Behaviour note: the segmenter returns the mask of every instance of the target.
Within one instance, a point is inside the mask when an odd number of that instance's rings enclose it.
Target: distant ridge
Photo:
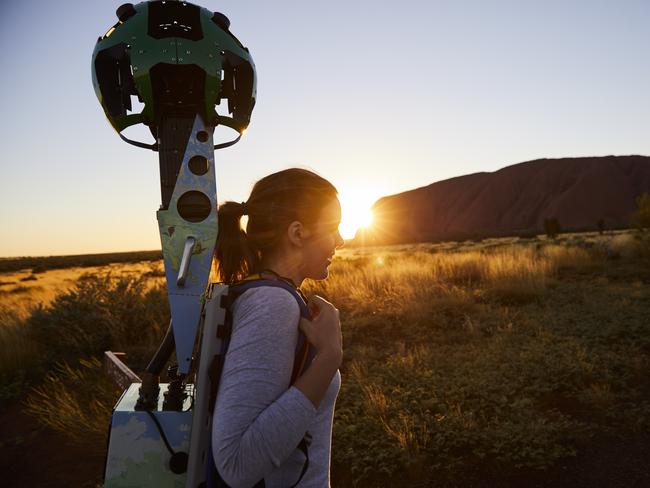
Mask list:
[[[135,263],[145,261],[155,261],[162,260],[162,253],[159,249],[152,251],[141,251],[76,255],[29,257],[18,257],[0,258],[0,272],[9,272],[27,269],[31,268],[35,273],[53,269],[64,269],[72,267],[91,267],[100,266],[117,263]]]
[[[374,219],[371,229],[357,232],[354,244],[386,244],[522,234],[542,232],[545,219],[556,217],[564,230],[589,230],[597,228],[597,222],[602,219],[606,228],[627,227],[635,208],[635,198],[644,192],[650,192],[650,157],[638,155],[550,159],[539,159],[508,166],[494,172],[476,173],[440,181],[424,187],[381,198],[373,206]]]

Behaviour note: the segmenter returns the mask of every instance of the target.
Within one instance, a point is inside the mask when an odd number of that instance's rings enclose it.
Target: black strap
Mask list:
[[[214,150],[217,150],[229,147],[235,144],[240,141],[242,134],[241,136],[241,132],[236,138],[230,141],[214,145]]]
[[[153,151],[158,151],[158,147],[159,147],[157,142],[153,144],[149,144],[138,141],[136,141],[129,139],[119,132],[118,133],[119,137],[124,141],[132,145],[140,148],[149,149]]]
[[[120,132],[118,132],[119,137],[124,141],[136,147],[145,149],[149,149],[156,152],[159,150],[159,144],[156,142],[152,144],[149,144],[129,139]],[[239,133],[235,139],[222,143],[214,145],[213,149],[216,150],[223,149],[231,146],[239,142],[242,136],[242,133]]]

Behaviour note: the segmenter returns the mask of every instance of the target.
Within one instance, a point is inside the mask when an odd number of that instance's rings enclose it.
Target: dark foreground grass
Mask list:
[[[432,313],[424,323],[394,320],[381,337],[398,336],[401,328],[416,328],[411,341],[379,344],[363,347],[347,362],[334,431],[334,485],[392,486],[404,479],[426,484],[474,485],[485,479],[503,482],[517,473],[547,469],[563,458],[573,456],[598,436],[624,436],[650,428],[650,383],[647,375],[650,352],[650,296],[648,283],[561,282],[533,303],[513,308],[486,304],[461,315]],[[370,325],[353,335],[372,334]]]

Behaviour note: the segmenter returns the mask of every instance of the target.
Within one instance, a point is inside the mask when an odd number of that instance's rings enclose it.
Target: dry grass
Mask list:
[[[78,368],[74,368],[67,364],[63,363],[45,377],[43,384],[33,389],[26,401],[26,411],[39,420],[42,424],[65,434],[73,440],[99,452],[103,452],[106,433],[105,423],[96,420],[109,418],[118,390],[103,373],[101,361],[94,359],[80,360]]]
[[[453,252],[429,252],[419,249],[411,252],[397,251],[390,248],[367,255],[344,254],[332,265],[330,278],[323,282],[310,282],[305,285],[305,291],[324,295],[342,307],[346,306],[355,313],[366,313],[371,306],[376,313],[386,308],[396,313],[415,301],[430,300],[432,296],[444,299],[465,301],[472,293],[507,302],[524,303],[538,297],[563,267],[590,267],[597,258],[584,249],[557,245],[536,246],[507,245],[488,249]]]

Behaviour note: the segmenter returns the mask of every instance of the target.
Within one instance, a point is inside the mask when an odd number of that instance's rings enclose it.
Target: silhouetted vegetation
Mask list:
[[[634,215],[633,214],[632,222],[634,226],[643,231],[650,229],[650,194],[644,193],[636,199],[637,208]]]
[[[93,267],[116,263],[135,263],[145,261],[158,261],[162,259],[162,253],[159,251],[148,251],[100,254],[62,256],[34,257],[0,258],[0,272],[5,272],[14,271],[31,268],[34,274],[42,273],[51,269],[63,269],[73,267]]]
[[[147,289],[147,277],[126,277],[98,276],[89,274],[81,277],[75,287],[59,296],[47,307],[36,307],[26,324],[31,337],[44,351],[43,360],[51,363],[57,361],[75,361],[81,357],[101,357],[106,350],[121,350],[129,352],[131,360],[141,362],[157,345],[169,321],[169,313],[166,290],[161,284]]]
[[[549,218],[544,220],[544,230],[548,238],[556,238],[561,231],[561,227],[558,218]]]

